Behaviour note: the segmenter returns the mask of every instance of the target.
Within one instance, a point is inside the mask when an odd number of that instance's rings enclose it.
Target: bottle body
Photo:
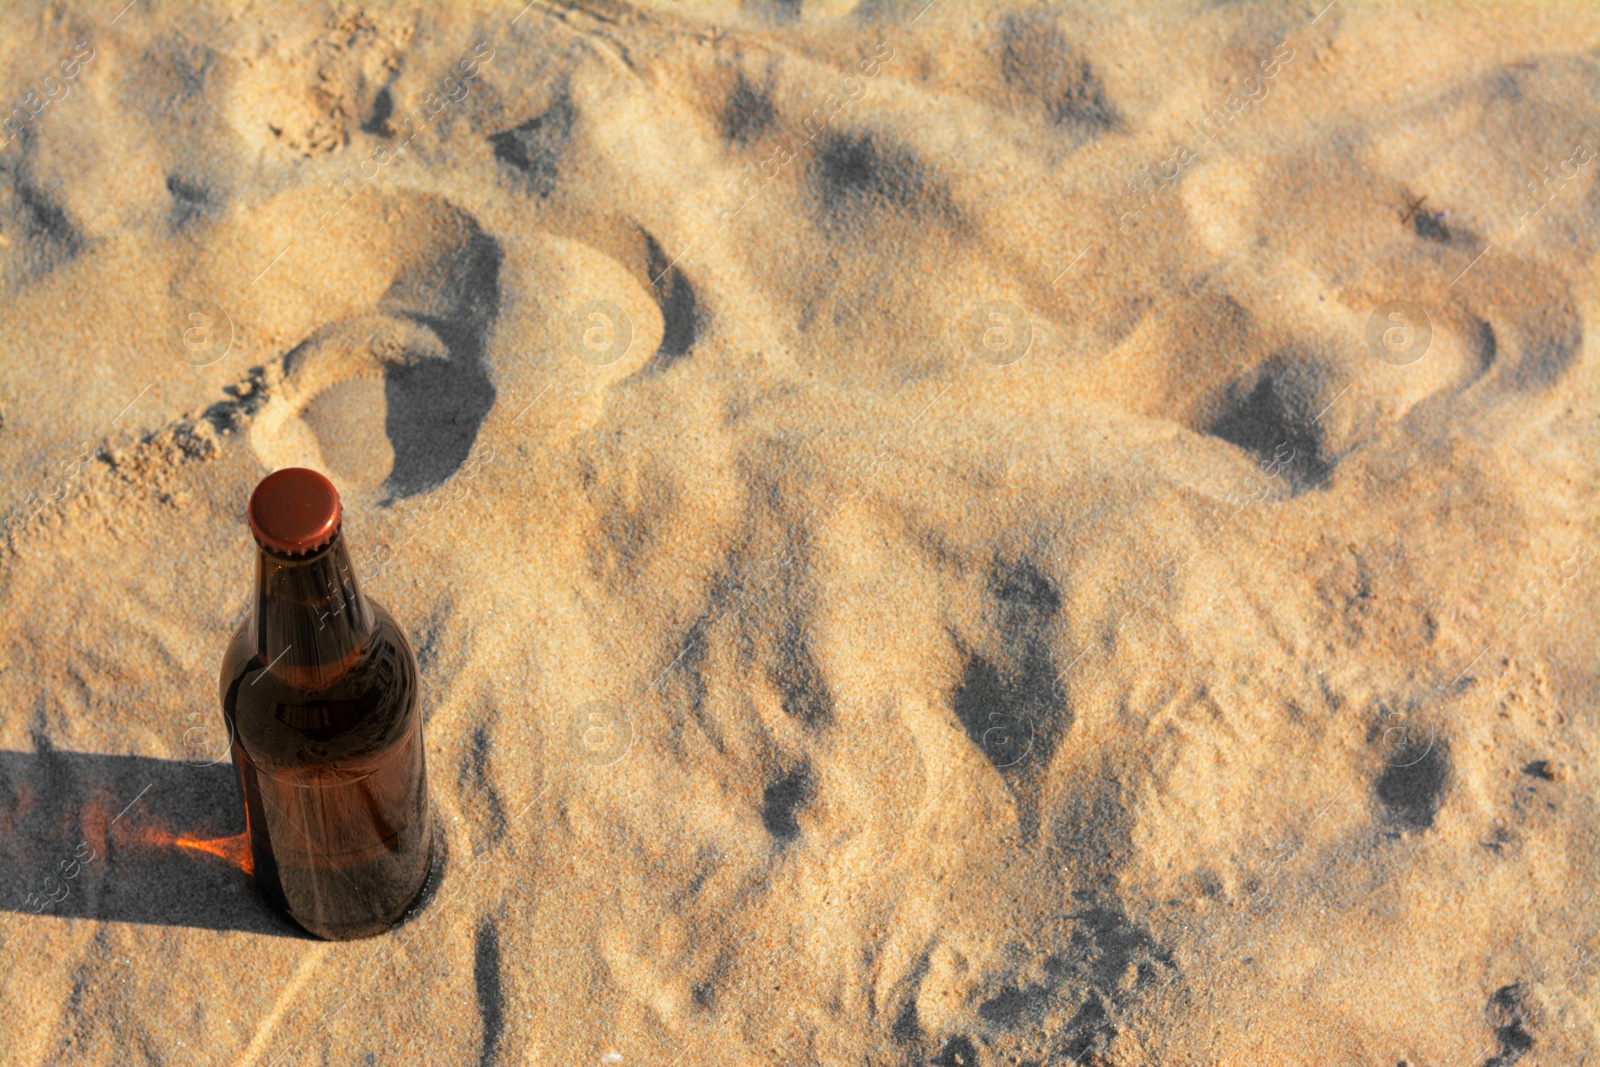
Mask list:
[[[287,559],[262,547],[258,561],[256,608],[236,633],[225,656],[220,679],[221,698],[245,811],[257,889],[303,928],[320,937],[339,940],[376,935],[390,929],[422,891],[431,861],[432,832],[416,660],[404,633],[384,609],[363,597],[351,571],[341,535],[305,558]]]

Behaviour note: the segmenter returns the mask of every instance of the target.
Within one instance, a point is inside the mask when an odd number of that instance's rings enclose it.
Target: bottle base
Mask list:
[[[423,909],[432,896],[442,870],[442,850],[439,845],[435,819],[430,819],[429,838],[425,875],[414,894],[388,917],[365,919],[344,923],[330,923],[304,919],[283,907],[278,909],[294,925],[314,938],[329,941],[345,941],[365,939],[385,934],[406,923]]]

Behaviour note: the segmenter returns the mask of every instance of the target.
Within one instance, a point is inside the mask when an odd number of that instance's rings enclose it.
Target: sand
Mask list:
[[[1600,1057],[1600,862],[1597,858],[1596,238],[1600,238],[1600,11],[1589,5],[996,5],[884,2],[299,6],[117,3],[0,8],[0,74],[11,115],[0,135],[0,906],[3,1064],[879,1064],[1584,1064]],[[425,679],[427,756],[443,854],[424,908],[390,936],[341,945],[300,938],[252,894],[217,698],[217,666],[251,591],[248,490],[286,464],[330,473],[365,589],[406,624]]]

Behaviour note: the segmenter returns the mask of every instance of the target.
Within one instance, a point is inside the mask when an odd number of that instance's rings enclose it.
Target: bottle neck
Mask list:
[[[329,687],[356,663],[376,627],[373,612],[360,590],[341,532],[325,547],[303,558],[289,558],[259,548],[254,619],[257,655],[272,673],[297,688],[315,690]]]

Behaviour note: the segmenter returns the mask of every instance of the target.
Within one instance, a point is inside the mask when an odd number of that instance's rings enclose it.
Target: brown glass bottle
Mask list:
[[[418,896],[429,872],[432,842],[416,661],[407,639],[388,612],[362,595],[345,546],[338,493],[324,476],[303,468],[289,468],[265,477],[250,498],[249,521],[258,546],[254,610],[236,633],[224,657],[219,688],[246,815],[256,885],[266,898],[311,934],[330,939],[365,938],[389,930]]]

